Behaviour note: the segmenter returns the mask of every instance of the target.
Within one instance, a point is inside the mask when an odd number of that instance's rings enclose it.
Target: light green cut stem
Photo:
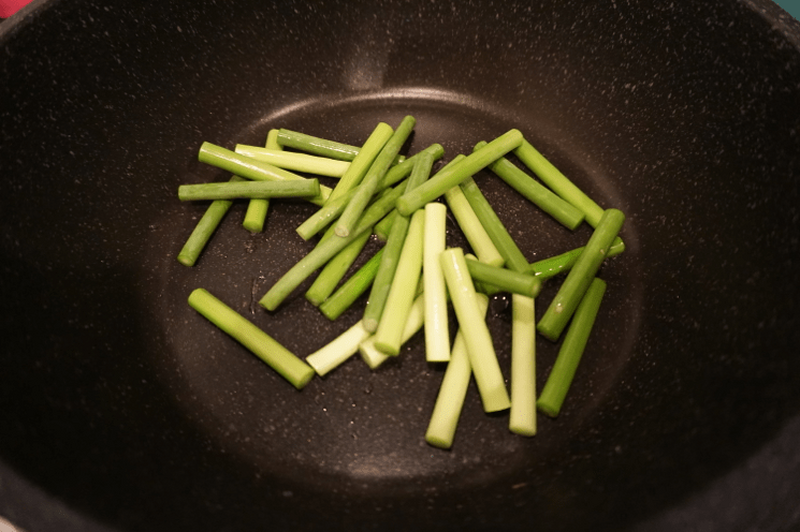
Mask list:
[[[420,279],[422,264],[425,213],[422,209],[412,214],[407,234],[399,260],[395,274],[379,324],[375,334],[375,345],[381,351],[393,356],[398,355],[402,344],[402,335],[409,312],[415,297],[416,288]]]
[[[219,328],[239,342],[276,371],[298,389],[302,389],[311,379],[314,375],[314,369],[292,353],[262,330],[204,289],[198,288],[191,293],[188,299],[189,305]]]
[[[376,253],[355,273],[319,306],[320,311],[330,320],[335,320],[355,302],[371,285],[377,272],[383,252],[383,248]]]
[[[430,177],[431,170],[436,158],[435,152],[426,150],[414,156],[414,167],[409,180],[409,184],[407,190],[418,186],[423,182]],[[391,226],[396,218],[399,214],[395,209],[375,226],[374,233],[381,240],[386,241],[391,230]]]
[[[282,128],[278,133],[278,142],[281,147],[293,149],[311,154],[332,158],[345,161],[352,161],[359,152],[359,148],[354,146]]]
[[[425,345],[426,361],[431,362],[447,362],[450,358],[450,335],[448,321],[448,314],[447,291],[439,259],[439,255],[446,249],[446,222],[447,208],[443,203],[433,202],[426,205],[424,209],[425,221],[423,260],[425,303]]]
[[[341,280],[358,257],[371,236],[369,232],[364,232],[328,261],[307,291],[305,295],[306,299],[314,305],[318,306],[328,298],[333,292]],[[336,238],[332,234],[330,238]]]
[[[394,277],[410,223],[410,218],[403,216],[398,216],[392,226],[390,234],[384,246],[380,264],[370,290],[369,298],[365,307],[363,317],[364,326],[368,331],[373,332],[377,330]]]
[[[625,217],[623,213],[616,209],[607,209],[604,213],[592,235],[549,306],[537,325],[537,330],[544,336],[553,341],[557,341],[592,281],[607,253],[608,248],[622,227]]]
[[[345,208],[335,226],[335,231],[338,236],[346,237],[353,228],[375,193],[379,190],[379,186],[394,159],[412,132],[416,122],[413,116],[406,116],[391,136],[384,144],[364,175],[359,188]]]
[[[261,299],[258,303],[269,310],[275,310],[286,297],[316,270],[321,267],[337,253],[365,231],[371,231],[374,224],[391,211],[397,199],[406,190],[403,182],[396,187],[385,191],[365,212],[356,229],[347,237],[339,237],[327,239],[319,244],[283,275]]]
[[[264,226],[269,208],[269,199],[250,199],[243,223],[244,228],[253,233],[259,233],[263,231]],[[271,129],[268,133],[266,141],[266,147],[270,149],[281,149],[277,143],[277,139],[278,129]]]
[[[509,421],[509,428],[511,432],[526,436],[534,436],[537,431],[536,406],[535,325],[535,304],[533,298],[513,294],[512,299],[511,364],[511,405]]]
[[[525,139],[515,151],[515,153],[525,166],[537,175],[548,187],[565,200],[584,213],[585,219],[592,227],[596,227],[603,213],[603,209],[599,205],[576,186],[562,173],[554,166]]]
[[[326,227],[334,220],[339,217],[345,208],[357,191],[357,186],[356,189],[352,189],[337,198],[329,199],[319,210],[297,227],[296,231],[304,240],[308,240],[317,234]]]
[[[396,217],[399,215],[395,209],[385,217],[375,226],[374,230],[374,234],[382,241],[386,242],[391,231],[391,227]]]
[[[178,198],[182,201],[214,200],[221,199],[260,198],[307,198],[319,195],[320,189],[319,181],[315,179],[306,179],[299,181],[250,181],[192,184],[178,186]]]
[[[458,224],[474,252],[480,261],[498,267],[502,266],[505,262],[467,200],[460,186],[454,186],[445,193],[445,199]],[[460,155],[453,159],[451,164],[466,156]]]
[[[530,273],[520,273],[505,268],[501,268],[485,264],[479,261],[467,258],[466,261],[470,274],[474,282],[478,282],[490,285],[496,290],[514,294],[518,294],[533,298],[539,294],[542,284],[540,280]]]
[[[348,169],[336,185],[329,199],[334,199],[344,194],[359,185],[365,175],[385,144],[393,134],[393,129],[388,124],[381,122],[375,128],[368,138],[363,147],[352,161]]]
[[[531,263],[531,272],[538,278],[544,280],[571,269],[584,249],[583,246],[562,254]],[[606,256],[608,258],[618,255],[625,251],[625,245],[621,238],[617,235],[609,247]]]
[[[346,161],[352,161],[362,148],[354,146],[286,129],[280,129],[278,135],[278,141],[281,146],[320,156]],[[402,156],[398,156],[395,161],[395,164],[401,164],[406,158]]]
[[[402,336],[402,344],[406,343],[423,327],[424,319],[424,295],[420,294],[415,299],[408,316]],[[375,369],[388,359],[393,357],[378,350],[375,344],[375,336],[373,335],[362,342],[359,347],[359,351],[362,357],[371,369]]]
[[[438,448],[448,449],[452,447],[457,426],[467,392],[472,373],[463,333],[460,329],[454,339],[452,351],[437,397],[425,436],[426,442]],[[488,297],[482,294],[476,294],[476,306],[484,317],[488,307]]]
[[[306,362],[322,377],[344,362],[353,355],[357,353],[360,343],[370,336],[370,333],[363,328],[361,322],[359,321],[335,339],[318,350],[306,357]]]
[[[356,189],[351,189],[346,194],[328,201],[324,206],[300,225],[297,229],[298,234],[307,240],[329,225],[332,221],[339,217],[349,202],[356,193]],[[380,186],[381,191],[401,181],[411,173],[417,160],[425,153],[429,153],[436,159],[440,158],[445,152],[440,144],[433,144],[425,149],[390,169],[386,174]]]
[[[529,268],[529,263],[495,212],[478,187],[474,180],[470,177],[461,184],[461,188],[470,205],[505,262],[506,267],[517,272],[526,272]]]
[[[247,179],[258,181],[288,181],[305,180],[305,178],[293,173],[263,162],[239,155],[232,151],[204,141],[198,153],[198,161],[220,168]],[[307,199],[312,203],[322,206],[331,193],[331,189],[326,186],[320,185],[320,195]]]
[[[273,165],[277,167],[292,171],[301,172],[322,176],[337,178],[342,177],[351,164],[349,162],[302,153],[284,151],[279,149],[275,150],[263,147],[237,144],[235,148],[235,152]]]
[[[476,293],[468,271],[463,252],[460,248],[450,248],[441,253],[440,259],[449,294],[453,304],[460,328],[464,333],[470,361],[485,411],[490,412],[502,410],[509,408],[510,402],[488,327],[475,304]]]
[[[537,206],[567,228],[574,231],[584,219],[584,213],[538,182],[504,157],[501,157],[487,167],[521,195]]]
[[[575,312],[573,319],[566,334],[558,355],[541,394],[537,402],[538,409],[550,417],[556,417],[559,413],[572,382],[587,343],[606,289],[606,283],[598,278],[594,278]]]
[[[485,147],[470,154],[456,164],[443,168],[421,186],[408,192],[397,201],[397,210],[404,215],[408,215],[442,195],[454,186],[458,185],[467,178],[473,175],[501,156],[519,146],[523,139],[521,131],[513,129],[488,143]]]
[[[396,214],[394,218],[384,249],[384,253],[377,273],[364,311],[363,320],[365,328],[372,332],[377,331],[395,275],[397,266],[406,237],[410,222],[409,217]],[[424,156],[415,160],[415,165],[406,187],[406,191],[422,183],[429,175],[433,161],[429,154],[420,154]]]
[[[232,200],[216,200],[211,203],[195,227],[191,234],[178,254],[177,260],[182,264],[190,267],[194,265],[213,234],[232,205]],[[240,181],[243,179],[237,176],[231,176],[231,182]]]

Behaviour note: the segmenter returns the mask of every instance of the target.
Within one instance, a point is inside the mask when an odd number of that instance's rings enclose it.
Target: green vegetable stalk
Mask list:
[[[616,209],[607,209],[604,213],[583,251],[570,271],[537,326],[537,330],[544,336],[553,341],[557,341],[592,281],[607,253],[609,247],[622,227],[625,217],[623,213]]]
[[[269,208],[269,199],[260,199],[256,198],[249,201],[243,222],[243,227],[252,233],[258,233],[262,232],[266,220],[266,216]],[[270,149],[281,149],[277,142],[277,138],[278,130],[272,128],[268,133],[266,141],[266,147]]]
[[[375,345],[381,351],[395,357],[399,353],[402,341],[402,333],[415,297],[415,291],[421,275],[423,247],[425,214],[423,210],[419,210],[412,215],[408,230],[397,266],[395,274],[378,327],[375,333]]]
[[[178,186],[178,196],[181,201],[188,201],[249,198],[308,198],[318,196],[320,192],[320,185],[318,179],[306,179],[298,181],[246,181],[192,184]]]
[[[448,449],[452,447],[459,419],[463,406],[472,372],[463,331],[459,330],[455,338],[449,361],[435,403],[425,436],[426,442],[433,446],[444,449]],[[476,305],[481,316],[485,316],[488,306],[488,297],[483,294],[476,294]]]
[[[511,432],[526,436],[534,436],[537,431],[536,408],[535,330],[535,304],[533,298],[520,295],[512,294],[511,369],[511,405],[509,421],[509,428]]]
[[[451,248],[441,253],[440,259],[449,294],[454,307],[460,328],[464,332],[470,363],[474,373],[485,411],[490,412],[503,410],[510,407],[510,402],[488,327],[475,303],[476,293],[469,274],[463,252],[460,248]]]
[[[523,140],[520,146],[514,152],[525,166],[537,175],[548,187],[565,200],[584,213],[585,219],[592,227],[596,227],[604,210],[575,185],[527,141]]]
[[[448,321],[448,306],[447,289],[438,256],[446,249],[446,222],[447,208],[443,203],[433,202],[426,205],[424,209],[425,220],[424,225],[423,263],[425,304],[425,345],[426,361],[431,362],[447,362],[450,358],[450,335]]]
[[[204,214],[196,225],[191,234],[178,254],[177,260],[182,264],[190,267],[194,265],[213,234],[232,205],[232,200],[216,200],[211,203]],[[234,182],[243,180],[237,176],[232,176],[230,180]]]
[[[384,144],[365,174],[357,191],[345,208],[335,226],[335,232],[338,236],[345,237],[355,226],[363,211],[379,188],[380,183],[389,169],[393,159],[395,158],[413,130],[416,120],[411,116],[406,116],[401,122],[397,129]]]
[[[263,331],[204,289],[198,288],[191,293],[188,299],[189,305],[219,328],[239,342],[276,371],[298,389],[302,389],[314,376],[314,369],[292,353]]]
[[[566,334],[555,363],[537,402],[538,409],[550,417],[556,417],[559,413],[572,382],[594,324],[603,297],[606,289],[606,283],[598,278],[594,278],[576,310],[572,321]]]
[[[240,155],[234,152],[204,141],[198,153],[198,161],[223,169],[244,178],[255,181],[289,181],[306,180],[302,176],[276,167],[272,165]],[[307,199],[312,203],[322,206],[331,193],[331,188],[320,184],[320,195]]]
[[[397,210],[404,215],[408,215],[432,201],[484,168],[499,157],[504,155],[519,146],[523,139],[521,131],[513,129],[488,143],[487,145],[467,156],[456,164],[442,169],[421,186],[408,192],[397,201]]]

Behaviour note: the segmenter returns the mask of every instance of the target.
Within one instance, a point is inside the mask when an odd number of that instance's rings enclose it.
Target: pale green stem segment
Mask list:
[[[336,185],[329,199],[334,199],[344,194],[359,185],[366,173],[385,144],[393,134],[393,129],[388,124],[381,122],[375,128],[368,138],[364,145],[352,161],[348,169]]]
[[[553,341],[557,341],[592,281],[607,254],[607,250],[622,227],[625,217],[623,213],[616,209],[607,209],[604,213],[592,235],[549,306],[537,325],[537,330],[544,336]]]
[[[584,213],[521,170],[505,157],[501,157],[487,167],[521,195],[537,206],[567,228],[574,231],[584,219]]]
[[[454,307],[460,328],[464,333],[470,361],[485,411],[490,412],[503,410],[510,407],[510,401],[488,327],[475,302],[476,293],[468,270],[463,252],[460,248],[450,248],[441,253],[440,258],[449,294]]]
[[[298,226],[296,231],[304,240],[308,240],[317,234],[326,227],[334,220],[339,217],[345,208],[357,191],[357,187],[334,199],[330,199],[315,213]]]
[[[542,285],[541,280],[530,273],[519,273],[505,268],[495,267],[467,257],[466,260],[470,275],[475,283],[479,282],[491,286],[494,291],[508,292],[514,294],[518,294],[533,298],[539,294]]]
[[[320,191],[320,185],[318,179],[305,179],[297,181],[251,181],[208,183],[181,185],[178,189],[178,198],[182,201],[187,201],[252,198],[307,198],[318,196]]]
[[[461,188],[470,205],[502,257],[507,268],[520,273],[525,272],[529,269],[529,263],[485,197],[482,193],[473,179],[469,177],[461,183]]]
[[[265,147],[236,144],[235,152],[273,165],[288,170],[335,178],[341,178],[350,166],[349,162],[309,154],[270,149]]]
[[[467,178],[472,176],[498,158],[519,146],[523,139],[521,132],[515,128],[488,143],[485,147],[470,154],[457,163],[442,169],[422,185],[404,194],[397,202],[397,210],[404,215],[408,215],[442,195],[454,186],[458,185]]]
[[[598,278],[594,278],[575,312],[573,319],[565,336],[558,355],[537,403],[538,409],[550,417],[556,417],[559,413],[571,384],[587,343],[606,289],[606,283]]]
[[[398,214],[393,221],[384,249],[380,265],[371,289],[369,297],[364,311],[363,320],[365,328],[372,332],[376,332],[384,311],[387,299],[394,280],[400,257],[407,235],[410,222],[410,218]],[[428,155],[418,159],[408,180],[406,190],[418,186],[429,176],[433,159]]]
[[[386,242],[391,231],[391,227],[395,219],[399,214],[395,209],[388,215],[377,224],[374,228],[374,233],[380,241]]]
[[[266,363],[298,389],[302,389],[311,379],[314,375],[314,369],[292,353],[278,342],[238,313],[204,289],[198,288],[191,293],[188,299],[189,305],[223,331],[239,342],[259,358]]]
[[[425,218],[424,233],[423,263],[425,303],[425,345],[426,361],[431,362],[447,362],[450,358],[450,335],[448,321],[448,311],[447,290],[438,256],[446,249],[446,226],[447,208],[443,203],[433,202],[426,205],[424,209]]]
[[[362,213],[378,190],[381,182],[390,167],[391,163],[407,140],[417,122],[413,116],[406,116],[391,136],[384,144],[365,174],[360,186],[351,200],[345,208],[335,226],[335,231],[338,236],[345,237],[355,226]]]
[[[368,331],[373,332],[377,330],[394,277],[410,223],[409,217],[397,216],[386,243],[383,247],[381,261],[371,287],[369,296],[364,311],[363,318],[364,326]]]
[[[512,298],[511,362],[511,404],[509,422],[509,430],[514,433],[526,436],[534,436],[537,431],[536,406],[535,325],[535,299],[513,293]]]
[[[328,201],[324,206],[300,225],[297,229],[298,234],[306,240],[312,237],[327,226],[334,220],[340,216],[349,202],[356,193],[357,187],[343,195]],[[411,173],[417,160],[424,154],[429,153],[436,159],[440,158],[445,152],[440,144],[433,144],[412,157],[393,167],[387,172],[380,186],[381,191],[401,181]]]
[[[278,133],[278,141],[281,146],[316,155],[346,161],[352,161],[361,150],[359,147],[317,137],[303,133],[285,129],[280,129]],[[406,158],[402,156],[398,156],[394,162],[397,164],[402,163]]]
[[[536,174],[548,187],[562,198],[584,213],[585,219],[592,227],[596,227],[603,213],[603,209],[575,185],[527,141],[523,140],[522,144],[514,151],[517,156],[527,168]]]
[[[463,333],[460,329],[454,339],[452,351],[437,397],[425,436],[426,442],[433,446],[444,449],[448,449],[452,447],[457,426],[467,392],[472,373]],[[488,297],[483,294],[476,294],[476,304],[482,316],[485,316],[488,306]]]
[[[559,255],[531,263],[531,272],[538,278],[544,280],[571,269],[584,249],[583,246]],[[625,245],[621,238],[617,235],[608,249],[606,256],[608,258],[618,255],[625,251]]]
[[[178,254],[177,260],[182,264],[190,267],[194,265],[213,234],[232,205],[232,200],[216,200],[211,203],[204,214],[198,222],[191,234]],[[244,179],[237,176],[232,176],[230,181],[235,182]]]
[[[464,194],[460,186],[454,186],[445,193],[445,199],[458,224],[475,254],[481,262],[499,267],[504,265],[505,261],[478,218]],[[454,162],[467,156],[460,155],[453,159]]]
[[[422,270],[422,263],[425,213],[422,209],[412,215],[407,234],[399,260],[395,274],[378,327],[375,333],[375,345],[381,351],[393,356],[398,356],[402,342],[402,334],[412,305],[415,297]]]
[[[325,375],[348,359],[357,352],[360,343],[370,336],[370,333],[363,328],[361,321],[359,321],[335,339],[315,352],[306,357],[306,362],[321,376]]]
[[[262,233],[269,207],[269,199],[250,199],[248,206],[243,222],[243,227],[252,233]],[[278,129],[271,129],[268,133],[266,141],[266,147],[270,149],[281,149],[277,142]]]
[[[330,320],[335,320],[345,311],[369,288],[373,281],[378,270],[383,251],[383,248],[376,253],[355,273],[338,289],[319,306],[320,311]]]
[[[347,237],[336,237],[323,240],[288,271],[284,274],[260,300],[259,304],[269,310],[275,310],[282,301],[309,276],[365,231],[371,231],[374,224],[391,211],[397,199],[406,190],[403,182],[396,187],[385,191],[365,212],[356,229]]]
[[[296,174],[276,167],[272,165],[237,154],[232,151],[204,141],[198,153],[199,161],[225,170],[244,178],[256,181],[289,181],[304,180],[306,179]],[[331,193],[331,188],[320,184],[320,195],[307,199],[312,203],[322,206]]]
[[[420,294],[415,299],[408,316],[402,335],[402,344],[404,344],[423,327],[424,319],[424,295]],[[362,342],[359,347],[359,351],[362,357],[371,369],[375,369],[388,359],[393,357],[378,350],[375,344],[375,336],[373,335]]]
[[[331,259],[323,268],[315,280],[306,292],[305,296],[307,300],[316,306],[321,305],[333,292],[341,280],[358,257],[371,236],[370,232],[365,232],[345,247]],[[335,238],[332,234],[329,238]]]

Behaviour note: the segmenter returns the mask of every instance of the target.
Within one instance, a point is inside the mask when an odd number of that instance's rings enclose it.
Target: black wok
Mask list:
[[[295,530],[793,530],[800,526],[800,353],[797,259],[800,218],[800,25],[768,1],[664,2],[300,2],[149,2],[52,1],[36,2],[0,26],[0,291],[2,298],[0,373],[0,514],[28,531]],[[314,208],[296,201],[274,205],[264,235],[249,235],[240,225],[244,205],[236,204],[194,269],[179,265],[174,257],[206,206],[177,201],[178,184],[228,179],[229,175],[195,161],[200,144],[261,143],[269,127],[286,127],[358,145],[381,119],[395,126],[406,113],[419,120],[407,153],[441,141],[448,159],[515,126],[601,205],[626,211],[626,253],[603,265],[609,292],[562,414],[555,420],[541,417],[536,438],[510,435],[505,415],[485,416],[472,388],[451,451],[426,446],[423,435],[443,371],[423,361],[419,336],[398,359],[373,372],[356,358],[299,392],[189,308],[185,299],[193,288],[204,286],[300,355],[308,354],[359,318],[355,308],[332,326],[297,292],[274,314],[254,303],[309,247],[293,230]],[[585,243],[591,230],[564,231],[487,173],[476,177],[531,261]],[[497,297],[489,317],[504,369],[508,363],[508,300]],[[540,386],[553,363],[558,345],[539,340],[537,358]],[[547,284],[537,311],[540,315],[558,284]]]

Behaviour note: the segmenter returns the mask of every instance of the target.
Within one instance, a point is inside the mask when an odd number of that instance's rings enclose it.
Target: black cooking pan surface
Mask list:
[[[798,51],[749,6],[725,2],[683,7],[520,5],[360,4],[283,4],[248,10],[213,4],[153,5],[131,10],[88,2],[51,2],[5,33],[3,127],[2,229],[3,357],[0,456],[11,480],[0,486],[0,513],[38,530],[104,528],[115,530],[360,529],[627,529],[658,530],[660,513],[699,496],[717,479],[740,469],[799,414],[797,313],[798,143]],[[293,231],[315,208],[302,202],[273,202],[264,234],[252,235],[241,227],[245,204],[235,204],[194,268],[182,267],[174,258],[207,205],[178,202],[178,184],[228,180],[229,175],[195,160],[203,140],[231,148],[237,143],[262,144],[270,127],[285,127],[353,144],[361,144],[380,120],[395,126],[408,113],[418,120],[406,154],[439,141],[450,158],[515,127],[601,205],[624,210],[626,253],[607,261],[599,274],[609,285],[591,340],[559,419],[539,418],[539,435],[529,439],[509,433],[507,414],[484,415],[474,385],[470,390],[451,451],[428,447],[423,438],[444,368],[424,362],[421,334],[399,356],[372,372],[357,356],[299,392],[190,308],[185,300],[196,287],[206,288],[302,357],[317,349],[358,320],[364,300],[332,324],[304,299],[300,288],[274,313],[256,305],[268,288],[313,246]],[[592,233],[588,225],[570,233],[533,207],[487,171],[475,178],[530,261],[581,246]],[[778,489],[768,476],[759,478],[773,511],[748,513],[725,529],[747,530],[774,519],[779,531],[791,516],[784,484]],[[510,312],[509,298],[496,296],[488,318],[503,370],[508,377]],[[42,489],[42,500],[65,505],[74,519],[42,518],[40,500],[20,498],[20,478]],[[559,346],[540,338],[537,344],[538,386],[543,385]],[[743,504],[744,480],[722,491],[727,512]],[[540,317],[561,280],[547,284],[536,304]],[[451,219],[449,244],[466,245]],[[792,451],[782,463],[798,468]]]

